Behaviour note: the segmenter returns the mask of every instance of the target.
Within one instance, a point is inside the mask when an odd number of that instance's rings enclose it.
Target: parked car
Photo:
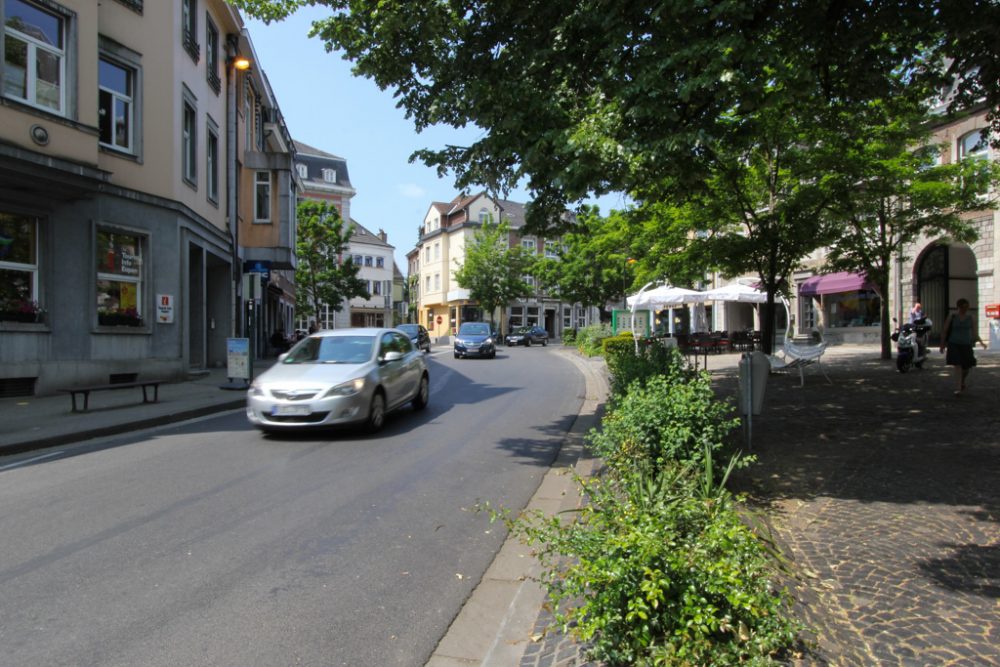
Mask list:
[[[428,331],[422,325],[416,324],[407,324],[399,324],[396,328],[410,337],[411,341],[415,347],[429,353],[431,349],[431,344]]]
[[[520,345],[529,346],[533,344],[540,344],[545,347],[548,342],[548,332],[543,328],[539,326],[522,326],[512,331],[505,337],[505,341],[508,346],[513,346]]]
[[[324,330],[311,335],[298,343],[273,366],[254,380],[248,393],[247,417],[254,426],[265,431],[322,427],[362,422],[370,432],[376,432],[383,427],[387,413],[409,402],[416,410],[422,410],[429,401],[429,374],[424,356],[402,332],[390,329],[374,328]]]
[[[490,324],[482,322],[465,322],[460,325],[454,344],[454,358],[473,356],[478,356],[490,358],[496,358],[496,333]]]

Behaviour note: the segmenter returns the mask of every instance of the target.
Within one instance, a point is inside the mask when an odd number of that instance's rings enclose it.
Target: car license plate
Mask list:
[[[277,416],[305,416],[311,414],[311,409],[309,405],[275,405],[272,409],[272,415]]]

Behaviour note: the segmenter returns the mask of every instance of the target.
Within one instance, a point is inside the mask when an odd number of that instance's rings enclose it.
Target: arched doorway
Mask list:
[[[915,285],[914,296],[922,305],[925,314],[933,320],[934,327],[931,333],[931,341],[934,345],[940,342],[941,329],[947,316],[959,298],[967,298],[974,309],[978,303],[977,261],[975,255],[969,247],[963,244],[951,245],[938,243],[929,247],[917,260],[914,271]]]

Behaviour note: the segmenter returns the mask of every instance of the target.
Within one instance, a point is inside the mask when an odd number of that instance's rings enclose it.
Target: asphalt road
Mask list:
[[[431,402],[426,412],[397,411],[377,438],[350,432],[267,438],[250,429],[242,413],[230,413],[130,437],[121,437],[80,448],[80,455],[0,472],[0,665],[90,666],[265,665],[370,666],[423,665],[502,543],[505,530],[474,509],[482,500],[521,509],[536,489],[582,401],[583,381],[572,364],[550,348],[501,348],[496,360],[454,360],[446,349],[431,358]]]

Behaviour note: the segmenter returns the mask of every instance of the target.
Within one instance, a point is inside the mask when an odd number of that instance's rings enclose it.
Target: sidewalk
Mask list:
[[[193,376],[188,381],[160,384],[157,403],[143,403],[141,389],[94,392],[89,397],[89,411],[73,413],[70,395],[66,394],[48,396],[0,399],[0,456],[9,455],[147,428],[245,406],[247,392],[240,390],[224,390],[219,388],[227,382],[226,369],[214,369],[206,373]],[[273,359],[254,361],[255,374],[261,373],[273,363]]]

